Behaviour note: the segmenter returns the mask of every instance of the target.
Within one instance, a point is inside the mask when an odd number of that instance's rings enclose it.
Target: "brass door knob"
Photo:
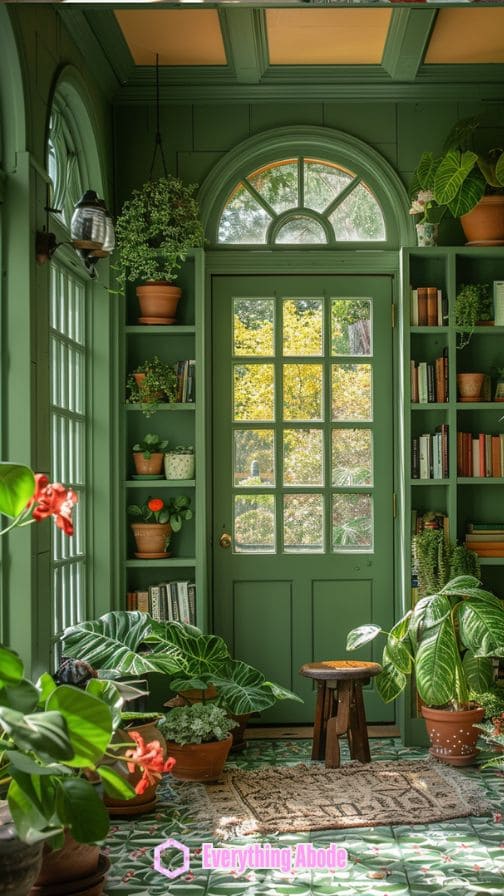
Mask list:
[[[229,549],[232,544],[232,538],[229,533],[223,532],[219,539],[219,544],[221,548],[225,549]]]

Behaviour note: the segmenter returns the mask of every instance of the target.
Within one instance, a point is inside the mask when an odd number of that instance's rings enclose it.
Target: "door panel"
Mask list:
[[[228,640],[234,655],[260,668],[266,676],[296,691],[305,701],[304,705],[284,701],[263,715],[264,721],[313,721],[312,683],[298,675],[301,664],[315,660],[344,658],[347,631],[368,621],[391,627],[393,618],[392,461],[392,380],[391,279],[386,276],[283,276],[214,277],[212,298],[213,316],[214,628]],[[393,721],[393,706],[384,706],[371,685],[365,689],[368,720]],[[382,651],[374,644],[358,653],[361,659],[378,659]],[[232,536],[229,548],[219,544],[222,533]]]

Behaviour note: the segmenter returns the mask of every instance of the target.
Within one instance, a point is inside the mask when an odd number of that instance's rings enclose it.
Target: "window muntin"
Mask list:
[[[234,187],[224,205],[218,228],[218,243],[230,245],[258,244],[275,245],[334,245],[341,242],[383,242],[386,238],[384,215],[378,201],[369,187],[356,173],[334,163],[318,159],[298,157],[277,161],[257,169],[245,177]]]
[[[74,509],[74,537],[68,538],[58,529],[54,529],[52,543],[52,570],[53,592],[52,630],[54,634],[86,617],[86,446],[87,436],[85,283],[63,264],[53,260],[50,272],[50,385],[51,471],[52,479],[71,486],[78,496],[78,503]]]

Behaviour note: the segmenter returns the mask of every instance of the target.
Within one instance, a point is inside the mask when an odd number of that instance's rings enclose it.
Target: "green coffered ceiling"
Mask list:
[[[460,96],[460,84],[464,85],[465,99],[501,99],[504,76],[504,7],[383,6],[344,8],[291,8],[212,5],[179,6],[126,4],[57,6],[60,13],[81,46],[96,59],[97,70],[117,102],[145,102],[153,99],[153,66],[159,53],[162,98],[173,102],[278,99],[289,101],[328,99],[335,96],[360,99],[386,95],[396,99],[426,98],[443,100]]]

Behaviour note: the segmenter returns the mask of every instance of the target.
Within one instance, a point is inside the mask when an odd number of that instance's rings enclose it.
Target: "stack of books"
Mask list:
[[[151,585],[145,590],[127,592],[127,609],[149,613],[155,621],[174,621],[196,625],[196,604],[195,583],[186,580],[180,581],[165,582],[155,585]]]
[[[182,403],[191,403],[195,401],[195,360],[185,360],[176,362],[177,386],[176,401]]]
[[[411,530],[412,536],[419,534],[425,529],[442,529],[447,540],[449,536],[449,518],[446,513],[438,511],[419,511],[412,508],[411,515]]]
[[[443,355],[431,362],[411,360],[411,403],[431,403],[435,402],[444,403],[448,401],[448,351],[446,347],[443,351]]]
[[[473,433],[457,432],[457,471],[459,476],[464,477],[499,478],[504,475],[504,433],[498,434]]]
[[[474,552],[480,557],[504,557],[504,523],[493,523],[476,522],[467,524],[467,533],[465,541],[466,547],[470,550]]]
[[[411,326],[442,326],[448,324],[448,306],[447,297],[444,297],[441,290],[432,286],[412,289],[411,294]]]
[[[425,433],[412,439],[411,452],[411,479],[443,479],[449,477],[448,448],[448,424],[440,424],[434,434]]]

